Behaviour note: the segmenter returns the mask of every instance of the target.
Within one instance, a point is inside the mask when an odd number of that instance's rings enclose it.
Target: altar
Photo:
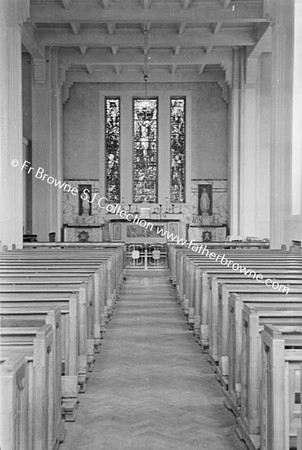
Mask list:
[[[70,225],[64,224],[63,230],[63,242],[102,242],[103,238],[102,233],[102,225],[89,225],[85,224],[81,225]]]
[[[134,242],[138,243],[142,242],[146,243],[155,242],[166,242],[171,235],[182,237],[185,232],[182,225],[181,219],[181,215],[173,214],[172,217],[154,217],[143,219],[143,221],[141,216],[139,223],[131,222],[113,216],[109,221],[109,239],[113,242]]]
[[[196,242],[222,242],[226,240],[227,228],[227,224],[218,224],[198,225],[188,224],[187,229],[187,240],[189,241],[193,240]]]

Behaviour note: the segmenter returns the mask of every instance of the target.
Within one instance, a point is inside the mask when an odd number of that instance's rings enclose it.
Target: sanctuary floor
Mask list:
[[[175,299],[175,290],[170,286],[167,276],[150,276],[148,271],[149,277],[128,275],[112,320],[108,326],[93,371],[90,376],[85,394],[81,394],[78,415],[75,423],[66,423],[67,432],[66,439],[59,450],[193,450],[242,450],[246,448],[235,433],[235,417],[223,406],[223,395],[210,366],[195,340]]]

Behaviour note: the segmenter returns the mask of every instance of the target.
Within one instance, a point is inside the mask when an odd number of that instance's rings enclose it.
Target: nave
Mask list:
[[[85,394],[81,395],[76,423],[65,423],[67,431],[66,438],[59,450],[96,450],[105,449],[116,450],[121,449],[141,450],[194,449],[237,450],[246,448],[235,433],[235,417],[223,406],[223,396],[210,365],[188,328],[181,310],[176,301],[176,293],[168,281],[168,273],[164,271],[162,276],[128,275],[122,289],[113,318],[109,324],[87,386]]]

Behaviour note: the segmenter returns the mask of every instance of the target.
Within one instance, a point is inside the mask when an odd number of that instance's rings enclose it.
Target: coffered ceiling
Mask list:
[[[22,41],[25,48],[38,60],[44,57],[46,48],[59,48],[60,61],[67,69],[68,73],[74,77],[74,81],[124,81],[141,82],[146,72],[150,81],[172,82],[177,81],[225,81],[226,73],[231,70],[232,58],[232,49],[246,46],[247,52],[270,51],[269,18],[267,7],[267,0],[78,0],[30,0],[30,18],[23,28]]]

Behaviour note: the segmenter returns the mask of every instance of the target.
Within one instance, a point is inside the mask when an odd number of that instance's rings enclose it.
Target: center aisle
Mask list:
[[[80,396],[79,412],[76,423],[66,423],[67,433],[65,442],[60,446],[60,450],[188,450],[192,449],[209,450],[241,450],[246,448],[235,433],[235,418],[223,405],[223,395],[208,362],[188,329],[183,315],[175,300],[175,291],[170,285],[166,276],[153,276],[148,273],[148,277],[129,275],[122,289],[114,316],[108,327],[93,371],[88,382],[86,393]]]

